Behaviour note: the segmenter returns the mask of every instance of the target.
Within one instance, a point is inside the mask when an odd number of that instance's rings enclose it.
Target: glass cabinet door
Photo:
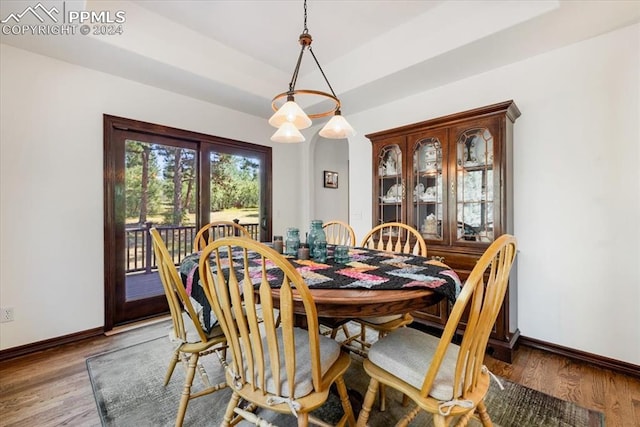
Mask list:
[[[413,152],[412,191],[413,226],[420,231],[424,239],[443,240],[443,150],[442,142],[436,137],[429,137],[418,141]]]
[[[379,209],[378,215],[379,223],[394,222],[403,222],[403,202],[405,194],[403,172],[402,151],[399,145],[395,144],[382,146],[379,151],[378,156],[377,179],[378,183]]]
[[[494,240],[494,178],[493,174],[494,166],[494,139],[491,131],[486,127],[468,129],[460,133],[456,143],[456,179],[457,183],[456,202],[456,212],[457,224],[456,241],[490,242]]]

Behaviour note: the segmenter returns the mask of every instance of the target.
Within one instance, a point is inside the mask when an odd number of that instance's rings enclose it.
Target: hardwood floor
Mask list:
[[[158,323],[109,336],[95,337],[0,363],[0,426],[101,426],[85,362],[87,357],[124,347],[162,335],[167,325]],[[640,426],[640,379],[599,368],[527,347],[522,345],[517,351],[512,365],[487,357],[486,364],[495,374],[540,391],[604,413],[607,427],[625,427]]]

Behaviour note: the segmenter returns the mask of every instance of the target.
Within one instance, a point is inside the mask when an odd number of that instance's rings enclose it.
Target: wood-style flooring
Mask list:
[[[0,363],[0,426],[101,426],[85,362],[87,357],[134,344],[159,335],[167,326],[160,324],[154,324],[108,336],[95,337]],[[487,357],[486,364],[493,372],[514,382],[604,413],[606,427],[625,427],[640,426],[640,379],[544,352],[520,345],[512,365]]]

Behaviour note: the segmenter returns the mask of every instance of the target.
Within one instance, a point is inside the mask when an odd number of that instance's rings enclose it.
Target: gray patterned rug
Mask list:
[[[162,337],[133,346],[88,358],[87,365],[98,409],[103,426],[174,426],[180,393],[184,378],[184,370],[178,365],[168,386],[163,388],[163,382],[172,348],[168,338]],[[604,426],[603,415],[508,381],[502,380],[506,390],[501,391],[493,382],[486,401],[494,425],[505,427],[547,426],[578,427]],[[191,401],[188,407],[184,426],[219,426],[230,395],[228,388]],[[408,408],[401,407],[401,395],[393,390],[387,389],[388,409],[383,414],[373,409],[369,421],[370,427],[386,427],[394,424]],[[360,360],[355,356],[345,379],[348,387],[363,396],[369,379],[362,369]],[[335,423],[342,413],[338,399],[333,393],[328,402],[315,412],[316,416],[330,423]],[[202,358],[212,383],[222,382],[224,375],[216,356],[212,355]],[[262,410],[259,415],[282,427],[297,425],[293,417]],[[421,413],[410,426],[432,426],[427,414]],[[202,385],[197,374],[194,383],[194,391]]]

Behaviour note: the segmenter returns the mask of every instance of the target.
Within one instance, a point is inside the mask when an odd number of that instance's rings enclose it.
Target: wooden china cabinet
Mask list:
[[[501,103],[366,135],[373,144],[373,225],[395,221],[406,223],[420,231],[427,244],[429,257],[440,260],[454,269],[464,281],[481,255],[494,239],[505,233],[513,234],[513,124],[521,114],[513,100]],[[500,360],[511,362],[515,345],[520,334],[516,322],[516,291],[515,274],[512,274],[508,290],[489,342],[489,352]],[[446,300],[437,305],[413,314],[417,322],[440,329],[445,325],[451,306]]]

